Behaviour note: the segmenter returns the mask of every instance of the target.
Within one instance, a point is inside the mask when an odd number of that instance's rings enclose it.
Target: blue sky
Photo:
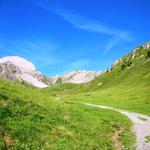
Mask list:
[[[62,74],[74,70],[103,70],[111,65],[112,62],[130,52],[133,48],[150,40],[150,0],[52,0],[0,0],[0,57],[13,55],[17,55],[26,58],[34,63],[38,70],[47,75],[53,75]]]

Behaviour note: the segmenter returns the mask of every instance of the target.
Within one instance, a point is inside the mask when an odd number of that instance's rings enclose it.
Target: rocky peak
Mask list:
[[[13,80],[24,81],[29,84],[33,84],[31,85],[41,88],[47,87],[47,85],[41,80],[40,79],[42,78],[42,74],[36,70],[35,66],[30,62],[23,58],[16,56],[10,56],[6,57],[0,58],[0,77],[1,77],[8,80]]]
[[[135,48],[136,49],[133,49],[131,53],[133,54],[137,53],[136,52],[139,48],[150,49],[150,42],[148,42],[144,44]]]
[[[36,71],[36,69],[34,65],[32,63],[25,59],[17,56],[10,56],[6,57],[2,57],[0,60],[1,65],[3,63],[9,62],[20,69],[22,72],[29,73]]]
[[[150,49],[150,42],[148,42],[144,44],[143,47],[147,49]]]
[[[118,63],[122,61],[122,59],[119,59],[114,62],[113,63],[111,68],[113,69]]]
[[[14,80],[18,77],[15,75],[20,74],[21,74],[21,70],[11,63],[10,62],[6,62],[4,63],[0,63],[0,76],[5,79],[12,80]]]
[[[60,78],[62,78],[62,82],[65,83],[73,83],[78,84],[87,83],[93,80],[99,75],[100,75],[100,72],[91,71],[81,70],[79,71],[74,71],[64,75]]]

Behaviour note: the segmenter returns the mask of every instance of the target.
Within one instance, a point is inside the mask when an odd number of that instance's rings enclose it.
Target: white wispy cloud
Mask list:
[[[50,10],[54,13],[58,15],[68,22],[70,23],[76,28],[80,29],[94,32],[107,34],[112,35],[117,35],[121,33],[121,31],[111,28],[107,25],[103,23],[98,22],[91,20],[88,19],[78,15],[69,13],[64,10]]]
[[[85,18],[74,13],[69,13],[71,12],[66,9],[62,9],[54,7],[50,7],[50,4],[49,6],[48,1],[43,2],[39,0],[29,0],[33,3],[38,6],[59,16],[69,23],[73,25],[75,28],[84,30],[92,32],[95,32],[99,34],[106,34],[111,36],[106,45],[103,52],[104,56],[107,53],[115,46],[120,42],[124,40],[125,41],[129,41],[131,40],[131,36],[129,32],[123,30],[119,30],[113,27],[108,26],[108,25],[101,22],[98,22]]]
[[[120,42],[123,40],[126,41],[130,41],[132,40],[131,35],[130,33],[126,31],[118,30],[108,26],[108,25],[97,22],[92,21],[80,16],[74,14],[70,14],[62,11],[55,11],[57,10],[53,11],[53,12],[60,16],[70,23],[76,28],[89,31],[98,33],[99,34],[106,34],[111,36],[111,38],[109,39],[103,52],[104,56],[107,53],[115,46]]]
[[[123,40],[128,40],[126,41],[131,40],[130,36],[128,36],[128,33],[123,33],[117,36],[113,36],[113,37],[109,39],[103,52],[103,55],[107,54],[111,49]]]

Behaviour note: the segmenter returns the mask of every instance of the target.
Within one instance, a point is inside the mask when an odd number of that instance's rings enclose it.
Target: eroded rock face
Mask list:
[[[119,59],[117,60],[113,63],[111,68],[113,69],[118,63],[122,61],[122,59]]]
[[[69,83],[78,84],[82,84],[87,83],[93,80],[97,77],[101,75],[103,73],[100,71],[98,72],[94,71],[81,70],[77,71],[73,71],[66,74],[60,76],[50,77],[48,79],[51,84],[51,85],[58,84],[56,83],[60,84]]]
[[[0,77],[5,78],[3,79],[13,80],[17,80],[18,76],[18,74],[22,73],[21,72],[19,68],[18,68],[14,65],[9,62],[5,62],[7,63],[1,63],[0,66]]]
[[[71,83],[80,84],[87,83],[93,80],[98,76],[102,73],[101,72],[89,71],[74,71],[72,72],[71,72],[62,76],[61,79],[62,77],[62,82],[65,83]]]
[[[0,58],[0,62],[1,64],[4,63],[8,62],[17,67],[23,72],[29,73],[35,71],[36,71],[36,69],[34,65],[29,61],[23,58],[16,56],[6,56],[8,57],[4,57]]]
[[[35,66],[30,62],[26,60],[23,58],[16,56],[11,56],[7,57],[4,57],[0,59],[0,77],[1,77],[8,80],[12,80],[25,81],[27,83],[32,85],[36,87],[43,88],[49,86],[42,81],[42,77],[43,77],[41,73],[37,71],[36,70]]]
[[[148,42],[140,46],[135,48],[136,49],[133,49],[131,53],[134,54],[135,54],[137,50],[141,47],[145,49],[150,49],[150,42]]]
[[[62,84],[62,81],[61,76],[56,76],[54,77],[47,77],[47,79],[50,84],[50,85],[54,85],[59,82],[60,79]]]
[[[145,47],[143,48],[150,49],[150,42],[147,43],[143,45]]]

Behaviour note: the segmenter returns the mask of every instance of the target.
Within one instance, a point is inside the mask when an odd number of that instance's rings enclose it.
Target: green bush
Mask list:
[[[149,51],[148,49],[146,58],[150,58],[150,49]]]

